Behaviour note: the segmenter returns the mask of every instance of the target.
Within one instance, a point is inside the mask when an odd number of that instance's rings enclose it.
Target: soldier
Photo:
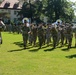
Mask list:
[[[56,48],[58,36],[58,31],[56,27],[54,25],[51,29],[51,32],[53,40],[53,48]]]
[[[69,23],[65,23],[65,29],[64,34],[65,32],[64,36],[65,34],[65,44],[67,44],[68,43],[67,38],[67,27]]]
[[[2,38],[1,33],[6,27],[1,18],[0,19],[0,44],[2,44]]]
[[[39,48],[41,48],[43,43],[44,33],[43,35],[44,31],[42,27],[42,24],[39,24],[38,29],[38,36],[39,44]]]
[[[62,28],[60,32],[61,32],[61,48],[63,46],[64,42],[64,36],[65,38],[64,34],[65,30],[65,26],[63,25],[60,27]]]
[[[46,36],[46,31],[47,27],[45,23],[42,24],[43,34],[43,43],[45,46]]]
[[[27,21],[25,20],[24,22],[24,26],[22,28],[22,33],[23,39],[24,49],[26,49],[28,37],[28,33],[31,33],[29,31],[29,27],[27,27]]]
[[[29,27],[30,31],[29,36],[28,35],[29,43],[31,46],[33,41],[32,30],[32,25],[31,23]]]
[[[72,30],[72,26],[71,25],[67,27],[67,35],[68,45],[68,49],[71,48],[72,40],[73,35]]]
[[[57,26],[58,33],[57,44],[58,46],[59,44],[59,42],[61,38],[61,31],[62,29],[60,25]]]
[[[37,34],[37,26],[34,24],[33,23],[32,29],[32,33],[34,46],[36,46]]]
[[[50,24],[48,24],[46,31],[46,39],[47,45],[48,47],[51,40],[51,33]]]

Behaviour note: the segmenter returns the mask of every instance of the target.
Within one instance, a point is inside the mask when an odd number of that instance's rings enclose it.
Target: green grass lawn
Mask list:
[[[28,49],[24,50],[23,48],[22,41],[22,35],[20,34],[10,34],[7,32],[3,32],[2,35],[3,39],[3,43],[0,47],[0,75],[76,75],[76,48],[74,46],[74,38],[73,41],[72,48],[69,50],[65,49],[68,47],[65,46],[61,48],[59,48],[59,46],[55,49],[53,51],[51,46],[47,47],[46,46],[46,45],[42,47],[43,48],[38,50],[38,47],[35,47],[29,46]]]

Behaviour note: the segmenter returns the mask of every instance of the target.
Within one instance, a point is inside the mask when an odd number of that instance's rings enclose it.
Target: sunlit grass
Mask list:
[[[38,47],[35,47],[29,46],[28,49],[25,50],[23,49],[22,36],[21,34],[15,34],[17,33],[13,34],[14,33],[10,34],[7,32],[3,32],[2,35],[3,39],[3,43],[0,47],[0,75],[76,75],[76,49],[74,46],[74,40],[73,38],[72,47],[74,47],[69,50],[65,49],[67,48],[67,46],[61,47],[63,48],[59,48],[59,45],[56,49],[52,50],[52,46],[46,47],[46,45],[42,47],[43,48],[38,50]]]

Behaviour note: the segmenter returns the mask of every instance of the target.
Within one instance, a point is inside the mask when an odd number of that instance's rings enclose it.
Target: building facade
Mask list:
[[[18,16],[18,12],[21,10],[22,4],[21,6],[18,0],[2,0],[4,1],[0,2],[0,16],[3,20],[4,18],[4,22],[6,19],[10,19],[11,21],[15,21],[21,16]]]

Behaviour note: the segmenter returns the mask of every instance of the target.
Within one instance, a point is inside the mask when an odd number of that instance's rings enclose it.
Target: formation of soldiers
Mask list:
[[[53,46],[53,48],[57,48],[55,47],[58,46],[60,43],[61,47],[65,45],[63,44],[68,44],[67,48],[69,48],[67,49],[71,48],[72,44],[73,33],[74,34],[75,42],[75,48],[76,46],[76,28],[73,28],[73,25],[69,23],[63,23],[57,22],[57,24],[50,24],[50,23],[46,25],[45,23],[33,24],[31,24],[27,25],[28,22],[25,20],[23,25],[20,26],[20,33],[21,31],[23,38],[23,42],[24,48],[25,50],[29,42],[30,45],[36,46],[37,42],[40,49],[43,45],[47,44],[47,46],[49,46],[51,42]],[[6,28],[5,27],[5,26],[2,22],[0,18],[0,43],[2,43],[2,38],[1,33],[2,29]]]
[[[47,25],[43,23],[39,23],[38,25],[34,24],[30,24],[29,28],[28,26],[27,28],[27,21],[25,21],[23,26],[22,27],[22,33],[23,37],[24,47],[26,49],[28,41],[29,41],[30,45],[36,46],[37,40],[37,36],[38,38],[39,47],[40,49],[43,45],[47,44],[48,47],[52,41],[53,48],[57,48],[55,47],[58,46],[60,43],[61,47],[65,45],[63,44],[68,44],[67,48],[69,48],[67,49],[71,48],[72,43],[73,33],[74,31],[75,37],[75,47],[76,45],[76,28],[74,29],[72,28],[72,24],[67,23],[63,24],[60,24],[59,21],[57,25],[55,24],[51,25],[53,24],[47,24]]]

